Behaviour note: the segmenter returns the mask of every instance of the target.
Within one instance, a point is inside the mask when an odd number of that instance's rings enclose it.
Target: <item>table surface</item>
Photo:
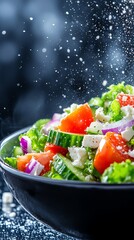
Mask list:
[[[4,204],[2,200],[2,196],[4,192],[10,192],[7,185],[6,184],[3,179],[1,173],[0,175],[0,226],[0,240],[28,240],[45,240],[76,240],[78,239],[63,234],[58,232],[51,228],[41,223],[28,214],[16,200],[17,199],[13,198],[13,202],[10,204]]]

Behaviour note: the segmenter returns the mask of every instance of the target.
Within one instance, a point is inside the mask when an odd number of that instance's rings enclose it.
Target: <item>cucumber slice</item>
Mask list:
[[[21,147],[17,146],[16,145],[13,149],[13,151],[12,155],[15,157],[20,156],[18,155],[23,155],[23,153]]]
[[[63,179],[68,180],[75,180],[86,181],[85,177],[82,172],[82,171],[73,166],[71,160],[70,160],[62,155],[60,154],[56,154],[54,157],[53,168],[54,166],[54,168]]]
[[[60,146],[64,147],[64,148],[76,146],[76,147],[80,147],[82,146],[82,142],[84,135],[82,134],[75,134],[58,131],[54,130],[50,130],[47,138],[47,142]]]

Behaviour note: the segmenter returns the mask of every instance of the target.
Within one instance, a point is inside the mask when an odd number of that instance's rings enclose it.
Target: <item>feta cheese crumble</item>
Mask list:
[[[132,128],[131,126],[131,128],[127,128],[123,131],[121,133],[122,138],[126,140],[127,141],[129,141],[134,135],[134,130]]]
[[[95,115],[96,119],[102,122],[108,122],[110,120],[110,116],[109,115],[105,115],[103,111],[103,109],[104,108],[100,107],[96,110]]]
[[[82,168],[84,167],[84,163],[88,156],[87,155],[86,149],[83,147],[69,147],[68,150],[69,150],[69,154],[72,160],[72,164],[77,167]]]
[[[82,146],[87,147],[89,147],[95,149],[99,147],[100,142],[103,137],[103,135],[91,135],[93,134],[89,135],[90,134],[86,135],[85,135],[82,142]]]

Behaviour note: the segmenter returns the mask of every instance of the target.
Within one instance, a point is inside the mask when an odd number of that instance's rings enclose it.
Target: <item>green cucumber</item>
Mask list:
[[[68,133],[55,130],[50,130],[47,138],[47,142],[60,146],[64,147],[64,148],[76,146],[77,147],[81,147],[82,145],[82,141],[84,136],[85,135],[81,134]]]
[[[13,149],[13,151],[12,155],[15,157],[20,156],[18,155],[23,155],[23,153],[21,147],[17,146],[16,145]]]
[[[82,171],[73,166],[71,160],[70,160],[62,155],[60,154],[56,154],[54,157],[53,168],[54,166],[54,168],[61,177],[66,180],[75,180],[86,181],[85,177],[82,172]]]

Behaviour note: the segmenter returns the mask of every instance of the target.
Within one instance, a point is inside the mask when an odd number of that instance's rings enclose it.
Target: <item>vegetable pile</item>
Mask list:
[[[79,104],[73,103],[70,107],[63,109],[63,113],[54,113],[51,119],[40,119],[31,126],[28,131],[18,136],[19,144],[13,147],[12,154],[4,159],[6,163],[21,171],[31,175],[63,180],[73,180],[87,182],[120,183],[127,183],[134,182],[134,87],[131,85],[125,85],[125,81],[115,85],[113,84],[108,87],[106,92],[99,97],[91,98],[87,103]]]

